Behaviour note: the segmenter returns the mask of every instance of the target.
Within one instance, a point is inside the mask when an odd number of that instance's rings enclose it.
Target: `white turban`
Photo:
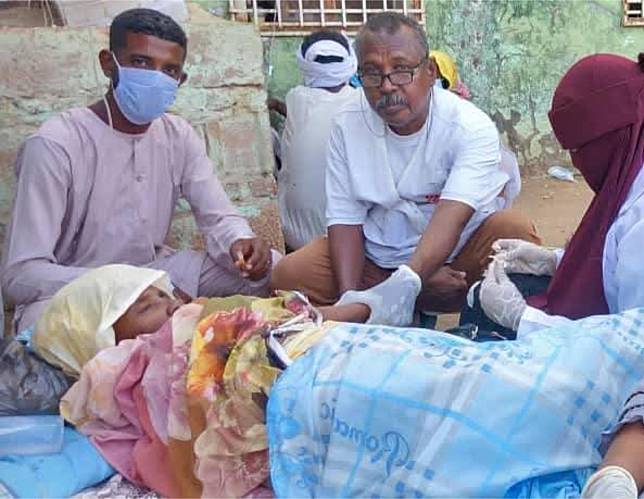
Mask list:
[[[308,49],[304,57],[302,55],[301,46],[297,51],[297,60],[299,68],[304,77],[304,84],[308,87],[334,87],[348,82],[355,73],[357,69],[357,60],[351,43],[347,40],[349,47],[349,51],[341,44],[332,40],[320,40],[312,44]],[[318,56],[333,56],[341,58],[341,62],[320,63],[315,61]]]

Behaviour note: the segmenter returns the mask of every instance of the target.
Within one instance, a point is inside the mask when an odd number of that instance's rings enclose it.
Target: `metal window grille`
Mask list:
[[[233,0],[229,0],[229,12],[231,19],[244,22],[253,22],[265,34],[289,36],[298,35],[304,35],[321,28],[327,28],[343,30],[349,34],[355,34],[366,21],[369,16],[384,11],[396,11],[410,16],[424,25],[425,19],[424,0],[418,0]]]
[[[644,26],[644,0],[623,0],[623,26]]]

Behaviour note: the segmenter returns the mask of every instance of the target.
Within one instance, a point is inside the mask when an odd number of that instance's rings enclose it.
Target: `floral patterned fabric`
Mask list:
[[[96,445],[104,456],[129,482],[170,497],[239,497],[248,495],[266,498],[266,490],[262,486],[269,476],[265,419],[265,405],[269,391],[281,370],[271,365],[268,339],[279,338],[287,357],[297,357],[322,336],[330,325],[322,326],[316,311],[297,293],[285,293],[275,298],[267,299],[235,297],[208,300],[182,307],[157,333],[122,342],[116,346],[102,351],[84,367],[79,380],[62,399],[61,413]]]

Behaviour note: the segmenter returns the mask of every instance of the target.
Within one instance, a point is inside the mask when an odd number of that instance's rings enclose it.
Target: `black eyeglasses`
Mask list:
[[[389,79],[390,83],[393,85],[402,86],[411,84],[416,73],[420,67],[428,58],[424,58],[415,66],[407,70],[401,70],[395,71],[385,74],[374,72],[363,72],[362,70],[358,71],[358,76],[364,88],[376,88],[381,86],[385,78]]]

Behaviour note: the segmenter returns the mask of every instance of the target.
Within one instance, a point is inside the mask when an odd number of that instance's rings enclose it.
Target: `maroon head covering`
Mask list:
[[[569,150],[573,164],[578,168],[595,195],[567,248],[545,296],[545,303],[534,300],[530,301],[550,313],[575,319],[595,314],[609,313],[603,286],[603,254],[606,235],[628,194],[631,186],[642,168],[644,144],[644,53],[640,53],[638,63],[617,55],[599,54],[583,58],[570,68],[559,84],[554,94],[549,118],[556,137],[564,148]]]

